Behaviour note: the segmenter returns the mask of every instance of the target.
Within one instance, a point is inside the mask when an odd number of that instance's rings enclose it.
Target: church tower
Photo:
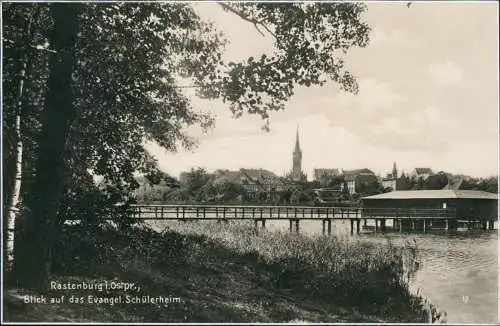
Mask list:
[[[298,128],[297,126],[296,141],[295,146],[293,154],[293,164],[291,176],[294,181],[299,181],[304,179],[304,176],[302,172],[301,166],[302,156],[302,152],[300,147],[299,136]]]
[[[398,178],[398,173],[396,165],[396,162],[393,163],[392,177],[394,178]]]

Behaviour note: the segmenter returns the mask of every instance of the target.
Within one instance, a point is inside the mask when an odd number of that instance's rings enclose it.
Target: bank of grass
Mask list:
[[[178,297],[182,300],[164,305],[146,304],[72,304],[68,303],[39,305],[22,303],[18,296],[22,291],[8,288],[4,294],[5,301],[4,320],[9,321],[168,322],[287,322],[300,320],[310,322],[423,322],[422,300],[410,294],[407,284],[402,280],[404,274],[401,249],[389,245],[376,247],[370,244],[332,237],[257,231],[248,223],[182,223],[173,222],[161,233],[145,227],[125,231],[105,230],[82,237],[68,231],[68,241],[63,244],[64,249],[59,251],[60,262],[55,280],[62,282],[124,281],[139,284],[140,290],[136,295]],[[90,294],[102,297],[128,294],[123,291],[100,292],[96,291],[48,291],[47,296],[86,296]]]

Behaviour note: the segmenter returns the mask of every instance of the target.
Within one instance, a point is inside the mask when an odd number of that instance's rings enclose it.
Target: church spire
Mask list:
[[[300,151],[299,133],[299,127],[297,126],[296,134],[296,138],[295,151],[298,152]]]
[[[303,179],[303,173],[301,167],[302,156],[302,152],[300,148],[299,134],[298,125],[297,127],[295,148],[293,154],[293,159],[292,178],[293,180],[298,181]]]
[[[397,178],[398,174],[397,168],[396,166],[396,162],[394,161],[393,165],[392,176],[395,178]]]

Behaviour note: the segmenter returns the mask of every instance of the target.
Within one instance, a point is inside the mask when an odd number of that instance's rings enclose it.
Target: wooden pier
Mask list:
[[[360,233],[362,227],[360,223],[363,219],[363,228],[367,229],[367,220],[374,220],[374,232],[383,232],[387,231],[386,224],[387,219],[392,219],[392,230],[401,232],[406,231],[417,231],[426,232],[432,229],[452,230],[456,229],[458,222],[455,209],[402,209],[347,207],[284,206],[198,205],[133,205],[132,210],[134,217],[144,220],[166,220],[189,221],[209,220],[218,221],[241,220],[254,220],[257,227],[265,228],[266,220],[289,220],[289,232],[300,232],[300,220],[316,220],[321,221],[323,234],[332,234],[332,220],[350,220],[350,233]],[[493,221],[484,221],[470,220],[469,225],[478,225],[483,229],[493,229]]]

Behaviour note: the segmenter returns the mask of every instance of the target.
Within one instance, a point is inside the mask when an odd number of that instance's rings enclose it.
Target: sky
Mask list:
[[[314,168],[369,168],[379,175],[389,173],[395,161],[399,170],[409,172],[416,167],[429,167],[436,171],[482,176],[497,175],[498,171],[498,5],[496,1],[463,3],[415,2],[408,8],[405,2],[394,3],[370,2],[363,19],[372,27],[370,44],[364,48],[351,48],[345,57],[347,67],[357,78],[360,90],[358,95],[346,94],[333,82],[322,87],[298,88],[284,111],[271,114],[270,133],[262,130],[263,121],[257,116],[245,115],[238,119],[232,118],[229,107],[221,102],[192,98],[194,108],[209,111],[216,116],[215,126],[205,134],[199,129],[191,128],[188,133],[198,139],[198,147],[193,151],[180,150],[176,153],[168,153],[155,144],[148,144],[147,149],[157,158],[160,168],[173,176],[196,167],[203,167],[210,171],[217,169],[263,168],[281,175],[291,170],[296,131],[299,128],[303,170],[311,180]],[[272,53],[274,40],[270,35],[263,36],[250,24],[233,14],[224,12],[216,3],[196,3],[195,8],[204,19],[212,20],[229,41],[224,58],[235,61],[265,53]]]

